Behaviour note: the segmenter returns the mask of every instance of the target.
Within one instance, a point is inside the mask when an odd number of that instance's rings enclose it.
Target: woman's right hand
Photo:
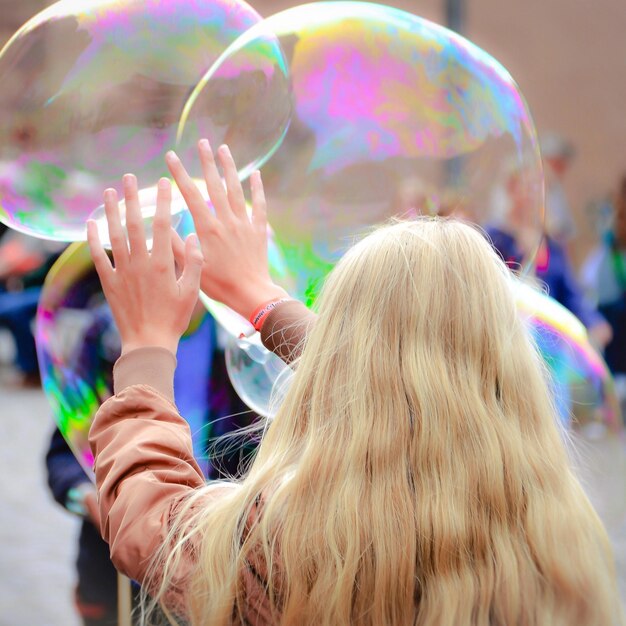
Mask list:
[[[287,292],[271,280],[268,267],[266,202],[260,172],[256,171],[251,177],[252,211],[248,216],[244,194],[230,150],[224,145],[219,148],[218,157],[224,173],[225,186],[220,177],[214,156],[208,141],[204,139],[198,143],[199,155],[208,194],[214,209],[214,215],[209,209],[206,201],[175,153],[170,151],[166,156],[167,165],[192,215],[204,258],[201,281],[201,290],[212,299],[222,302],[247,319],[261,305],[274,299],[288,297]],[[174,251],[177,258],[184,259],[184,245],[181,239],[174,237]]]

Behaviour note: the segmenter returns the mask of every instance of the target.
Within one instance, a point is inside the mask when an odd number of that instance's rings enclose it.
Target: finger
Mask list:
[[[252,207],[252,213],[251,220],[253,225],[261,230],[266,231],[267,227],[267,205],[260,171],[257,170],[252,174],[250,182],[251,187]]]
[[[234,160],[228,146],[224,145],[219,148],[218,153],[223,170],[226,183],[227,196],[232,212],[240,218],[247,217],[246,204],[245,197]]]
[[[104,193],[104,204],[109,233],[109,238],[111,245],[115,267],[122,267],[128,260],[128,246],[125,232],[122,226],[117,195],[117,192],[113,189],[107,189]]]
[[[203,259],[198,240],[197,235],[191,234],[185,239],[185,259],[183,272],[178,282],[182,293],[187,296],[197,298],[200,288],[200,281]]]
[[[185,244],[183,240],[177,232],[172,228],[171,235],[171,241],[172,249],[175,260],[178,270],[182,272],[185,265]]]
[[[201,165],[206,185],[210,200],[215,210],[216,216],[220,219],[228,219],[232,214],[227,194],[221,177],[218,171],[214,156],[208,140],[202,139],[198,145]]]
[[[174,260],[171,242],[171,204],[172,194],[170,181],[166,178],[161,178],[158,183],[157,190],[156,210],[153,222],[153,242],[151,258],[154,264],[164,271],[170,269],[174,272],[173,264]]]
[[[206,201],[195,183],[176,154],[172,150],[166,154],[166,161],[168,168],[178,187],[194,220],[196,231],[201,234],[206,232],[210,227],[212,217],[211,213],[208,209]]]
[[[126,174],[123,178],[123,182],[126,210],[126,226],[128,235],[130,250],[130,256],[138,258],[147,257],[147,250],[145,238],[145,232],[142,218],[137,186],[137,180],[135,176],[131,174]]]
[[[99,237],[97,225],[94,220],[87,220],[87,238],[90,249],[92,259],[98,275],[102,284],[107,284],[113,271],[111,263],[102,245]]]

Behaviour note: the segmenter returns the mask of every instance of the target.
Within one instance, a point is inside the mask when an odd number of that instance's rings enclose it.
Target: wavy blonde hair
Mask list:
[[[221,497],[210,500],[214,484],[193,495],[155,564],[160,586],[154,601],[163,600],[191,544],[198,564],[185,584],[186,616],[193,625],[238,623],[246,600],[240,577],[253,552],[263,562],[274,623],[289,625],[545,626],[605,625],[622,622],[610,547],[605,531],[573,473],[560,436],[542,362],[513,303],[514,279],[480,232],[461,222],[434,218],[398,223],[378,229],[352,248],[329,275],[319,301],[319,318],[309,335],[290,390],[262,441],[247,476]],[[260,515],[250,514],[260,501]]]

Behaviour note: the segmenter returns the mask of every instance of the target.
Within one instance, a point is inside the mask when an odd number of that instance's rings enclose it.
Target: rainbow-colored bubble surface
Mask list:
[[[281,128],[289,122],[284,138],[262,169],[268,201],[269,217],[279,247],[297,282],[295,295],[312,304],[322,279],[360,231],[392,216],[421,213],[458,214],[484,225],[504,223],[533,232],[527,255],[531,257],[539,242],[543,220],[543,177],[534,128],[522,96],[507,71],[489,55],[453,32],[411,14],[381,5],[358,2],[319,2],[283,11],[256,25],[231,44],[191,94],[190,103],[202,98],[205,91],[210,92],[215,76],[235,84],[241,72],[252,73],[256,62],[263,73],[274,63],[277,78],[257,100],[257,106],[264,111],[287,94],[291,104],[276,109]],[[524,207],[494,206],[495,188],[508,189],[508,178],[514,174],[525,189]],[[282,57],[271,56],[276,41],[282,46]]]
[[[88,443],[88,433],[93,418],[100,405],[112,394],[112,369],[121,349],[119,337],[86,244],[72,244],[59,258],[47,276],[39,304],[36,323],[37,349],[43,388],[49,402],[58,427],[86,472],[92,477],[93,458]]]
[[[585,328],[576,317],[556,301],[531,286],[520,284],[516,294],[518,308],[527,321],[549,372],[555,401],[561,422],[567,433],[566,437],[572,461],[583,481],[587,494],[604,523],[615,530],[622,527],[626,512],[626,434],[620,404],[611,374],[604,360],[591,344]]]
[[[543,225],[543,176],[534,127],[523,98],[508,72],[494,58],[453,32],[414,15],[385,6],[359,2],[320,2],[282,11],[257,24],[230,45],[194,89],[184,110],[191,111],[217,87],[230,82],[235,93],[240,76],[258,72],[275,77],[257,98],[259,111],[275,110],[276,126],[286,132],[262,168],[274,244],[293,282],[291,294],[312,306],[325,277],[358,234],[391,217],[424,214],[458,215],[489,228],[496,227],[516,237],[522,230],[528,243],[522,262],[532,260],[540,241]],[[246,324],[233,318],[228,328],[234,338],[227,352],[232,382],[261,414],[269,415],[271,379],[277,375],[269,357],[247,339],[237,342],[238,334],[246,331]],[[244,113],[239,123],[244,127],[255,127],[255,116]],[[512,178],[524,194],[510,194]],[[187,120],[183,114],[180,129],[186,130]],[[283,54],[274,54],[278,43]]]
[[[0,73],[3,85],[0,95],[0,220],[11,227],[39,237],[67,241],[85,240],[85,221],[100,204],[105,187],[120,187],[121,176],[128,171],[137,174],[142,187],[154,186],[160,176],[167,173],[163,157],[166,151],[176,147],[190,165],[196,163],[195,142],[206,135],[216,144],[227,140],[242,168],[251,169],[271,151],[283,132],[267,123],[263,126],[264,143],[237,126],[245,81],[238,86],[238,108],[229,105],[225,90],[198,104],[187,120],[191,134],[177,138],[178,124],[190,92],[230,43],[261,19],[259,15],[242,0],[94,0],[88,3],[63,0],[47,8],[20,28],[0,53]],[[254,89],[262,90],[268,78],[261,70],[254,73]]]
[[[517,304],[521,314],[528,320],[538,347],[550,371],[554,386],[554,396],[561,419],[565,425],[582,430],[593,429],[596,433],[605,428],[612,433],[620,433],[623,428],[622,416],[611,373],[602,357],[591,344],[585,328],[575,316],[555,300],[544,293],[526,284],[519,283],[516,294]]]
[[[113,366],[121,350],[119,334],[104,295],[86,243],[74,243],[67,248],[50,271],[43,288],[36,319],[36,342],[43,389],[48,399],[56,424],[88,476],[92,478],[93,457],[88,444],[88,432],[96,412],[102,403],[113,394]],[[194,437],[194,451],[201,466],[205,465],[209,381],[201,373],[201,363],[209,363],[214,346],[203,330],[203,319],[208,314],[200,312],[193,317],[180,345],[183,355],[191,359],[192,376],[187,371],[187,379],[175,378],[175,386],[180,402],[180,407],[189,423]]]

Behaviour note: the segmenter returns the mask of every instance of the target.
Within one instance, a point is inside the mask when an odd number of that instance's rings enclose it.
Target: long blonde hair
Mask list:
[[[186,586],[184,611],[192,624],[235,624],[246,602],[240,577],[252,554],[262,561],[275,623],[297,625],[577,626],[622,623],[612,559],[606,533],[571,469],[561,440],[542,362],[514,305],[514,280],[481,233],[470,226],[452,220],[422,219],[382,227],[351,248],[328,277],[319,301],[319,318],[309,335],[291,387],[262,441],[248,475],[225,495],[202,507],[215,485],[193,494],[155,565],[161,587],[155,598],[162,601],[189,545],[195,545],[197,565]]]

